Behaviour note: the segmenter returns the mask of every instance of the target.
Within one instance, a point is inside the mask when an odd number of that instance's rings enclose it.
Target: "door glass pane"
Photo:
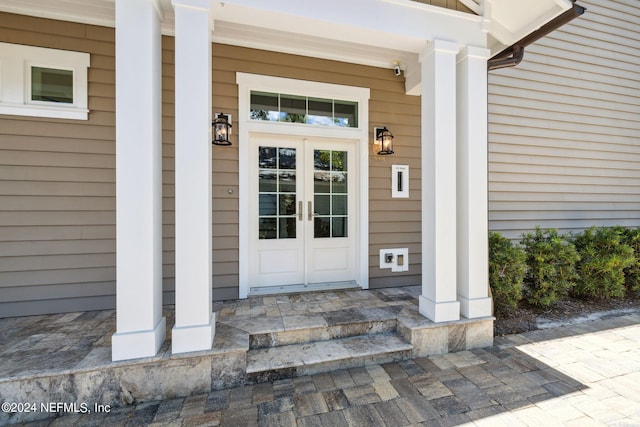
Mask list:
[[[330,184],[331,174],[330,172],[319,172],[315,171],[314,174],[314,193],[327,193],[327,194],[331,192],[331,188]]]
[[[271,215],[275,215],[276,213],[277,202],[275,194],[259,194],[259,216]]]
[[[347,193],[347,172],[331,172],[331,178],[332,182],[331,189],[332,193]]]
[[[296,192],[296,175],[295,171],[281,171],[278,175],[279,179],[278,180],[279,190],[282,192]]]
[[[295,206],[296,199],[295,194],[279,194],[279,215],[295,215],[296,211],[296,204]]]
[[[347,195],[332,195],[332,202],[331,215],[347,215]]]
[[[277,171],[267,169],[265,170],[259,170],[259,192],[273,192],[277,191],[276,175]]]
[[[314,238],[348,237],[347,231],[348,215],[348,168],[346,151],[323,150],[314,150],[314,214],[316,215],[314,223]]]
[[[276,168],[277,166],[276,159],[277,161],[277,149],[274,147],[259,147],[259,168]]]
[[[347,152],[339,151],[331,151],[331,171],[346,171],[347,163]]]
[[[259,239],[272,239],[277,238],[277,234],[276,218],[259,218]]]
[[[296,207],[296,149],[283,147],[261,147],[259,149],[258,164],[259,169],[258,180],[258,203],[259,239],[274,239],[295,238],[297,224]]]
[[[330,215],[331,211],[330,200],[330,195],[314,195],[314,213],[320,215]]]
[[[348,237],[347,232],[347,217],[332,217],[332,237]]]
[[[296,150],[292,148],[279,148],[278,153],[278,165],[279,169],[295,169],[296,165]]]
[[[331,236],[330,225],[330,218],[326,217],[314,217],[314,238],[327,238]]]
[[[314,150],[314,170],[319,171],[327,170],[326,171],[330,170],[331,164],[331,151],[327,150]]]
[[[280,218],[279,223],[279,239],[290,238],[296,238],[296,218],[294,217],[292,218]]]

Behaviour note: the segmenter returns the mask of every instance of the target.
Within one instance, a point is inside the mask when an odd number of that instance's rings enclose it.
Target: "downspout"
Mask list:
[[[509,67],[513,67],[517,65],[522,61],[524,54],[524,48],[574,19],[580,16],[585,12],[586,8],[575,4],[575,0],[571,0],[574,2],[571,8],[566,11],[534,32],[526,36],[511,46],[498,53],[488,60],[488,71]]]

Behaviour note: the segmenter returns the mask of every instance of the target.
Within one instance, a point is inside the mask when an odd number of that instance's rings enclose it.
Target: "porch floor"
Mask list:
[[[173,306],[163,308],[168,323],[166,340],[155,357],[115,362],[111,362],[111,337],[115,331],[115,310],[93,311],[0,319],[0,401],[87,402],[115,405],[188,395],[250,383],[280,379],[338,369],[482,347],[492,344],[492,319],[480,319],[481,330],[473,329],[477,322],[465,320],[436,325],[418,313],[419,286],[370,290],[343,290],[257,297],[214,303],[216,331],[212,350],[175,355],[171,353],[171,332],[174,322]],[[7,414],[0,414],[0,424],[7,421]],[[31,419],[27,413],[23,421]]]
[[[0,319],[0,361],[0,381],[12,378],[29,377],[127,362],[111,362],[111,338],[116,328],[115,309],[59,314],[6,318]],[[365,309],[373,307],[417,307],[417,297],[421,291],[419,286],[373,290],[351,290],[257,297],[241,300],[232,300],[213,303],[216,316],[216,333],[212,351],[231,351],[246,346],[247,333],[266,333],[304,326],[311,327],[338,323],[343,319],[368,319],[375,315],[375,311]],[[175,322],[173,306],[167,305],[163,311],[167,321],[166,339],[157,356],[171,356],[171,331]]]

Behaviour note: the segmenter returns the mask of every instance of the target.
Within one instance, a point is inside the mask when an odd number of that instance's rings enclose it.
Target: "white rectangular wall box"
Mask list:
[[[391,269],[392,272],[397,272],[408,271],[409,269],[408,248],[390,248],[388,249],[380,249],[379,256],[380,264],[380,269]]]
[[[392,165],[392,198],[409,198],[409,165]]]

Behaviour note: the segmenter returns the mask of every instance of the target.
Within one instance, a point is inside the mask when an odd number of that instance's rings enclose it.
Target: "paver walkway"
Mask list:
[[[311,376],[246,386],[203,394],[112,409],[109,413],[75,414],[28,424],[59,426],[81,425],[230,426],[391,426],[418,425],[557,426],[580,426],[601,425],[640,426],[640,314],[636,313],[568,326],[496,338],[495,346],[485,349],[345,370]]]

